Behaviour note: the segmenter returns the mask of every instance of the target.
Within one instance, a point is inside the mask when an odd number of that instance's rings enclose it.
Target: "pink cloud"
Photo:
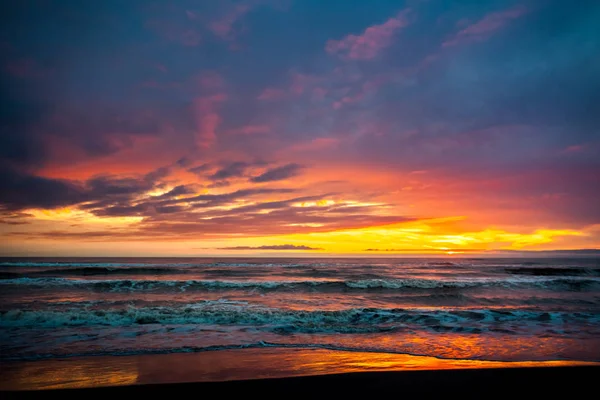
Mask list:
[[[295,152],[308,152],[326,150],[331,149],[336,147],[340,144],[340,140],[336,138],[322,137],[313,139],[307,142],[303,142],[290,147],[290,151]]]
[[[290,92],[294,95],[301,95],[309,88],[319,81],[319,78],[314,76],[298,73],[293,73],[291,78],[292,82],[290,88]]]
[[[209,29],[216,35],[224,39],[231,39],[232,37],[233,25],[251,9],[251,6],[248,4],[239,4],[224,15],[219,19],[214,21],[209,24]]]
[[[520,5],[503,11],[488,14],[475,23],[468,26],[446,41],[441,45],[444,47],[449,47],[459,45],[463,43],[477,42],[482,41],[490,37],[495,32],[501,29],[513,20],[517,19],[526,14],[529,11],[523,6]]]
[[[229,131],[228,132],[228,133],[233,134],[245,135],[262,134],[268,133],[272,130],[269,126],[265,125],[247,125],[240,128],[233,129]]]
[[[324,99],[328,92],[328,90],[321,87],[317,87],[312,90],[312,99],[316,101],[320,101]]]
[[[257,98],[257,100],[279,100],[289,96],[299,96],[305,93],[312,93],[313,99],[318,99],[324,97],[327,92],[326,89],[314,86],[324,79],[318,76],[304,74],[296,72],[291,72],[290,77],[291,83],[287,89],[282,89],[270,87],[264,89],[262,93]]]
[[[184,46],[188,46],[192,47],[197,46],[200,42],[201,38],[199,33],[196,31],[192,29],[188,29],[181,34],[180,41]]]
[[[185,11],[187,17],[191,20],[197,20],[198,18],[197,14],[194,11],[188,10]]]
[[[218,90],[222,89],[225,85],[225,81],[222,76],[218,73],[214,71],[204,71],[195,78],[200,87],[207,90]]]
[[[326,45],[325,50],[330,54],[334,54],[346,59],[361,60],[371,59],[377,56],[382,50],[390,45],[393,37],[397,31],[408,24],[406,16],[409,10],[404,10],[382,24],[369,27],[360,35],[355,35],[351,34],[340,40],[329,40]]]
[[[579,152],[583,150],[584,146],[580,145],[571,145],[573,146],[568,146],[564,151],[568,153],[575,153]]]
[[[216,140],[216,131],[222,120],[216,109],[219,104],[226,100],[226,95],[222,93],[214,95],[198,98],[193,101],[193,110],[196,120],[196,125],[197,129],[195,135],[195,139],[196,143],[199,148],[210,148]]]
[[[332,107],[337,110],[341,108],[345,105],[352,104],[360,102],[377,91],[382,86],[390,82],[395,77],[389,74],[382,74],[374,76],[374,77],[363,82],[362,85],[354,90],[352,94],[350,92],[350,87],[344,88],[347,89],[339,93],[339,95],[334,103],[332,103]]]
[[[257,100],[277,100],[282,98],[285,96],[285,92],[283,90],[274,88],[267,88],[263,90],[263,91],[257,98]]]
[[[340,100],[334,103],[333,106],[334,109],[338,109],[342,107],[345,104],[351,104],[359,102],[365,98],[366,93],[364,92],[360,92],[352,96],[345,96]]]

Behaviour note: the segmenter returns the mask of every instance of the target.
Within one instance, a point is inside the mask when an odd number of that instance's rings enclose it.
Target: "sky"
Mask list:
[[[455,0],[299,0],[63,1],[24,0],[0,4],[0,255],[79,256],[225,256],[483,254],[600,248],[600,4],[593,0]]]

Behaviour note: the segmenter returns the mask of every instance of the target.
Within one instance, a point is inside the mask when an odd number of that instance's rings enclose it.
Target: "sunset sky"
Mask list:
[[[34,1],[24,0],[0,4],[0,240],[0,255],[103,256],[303,255],[492,254],[502,250],[600,249],[600,2],[592,0],[470,1],[432,0],[383,1],[328,0]]]

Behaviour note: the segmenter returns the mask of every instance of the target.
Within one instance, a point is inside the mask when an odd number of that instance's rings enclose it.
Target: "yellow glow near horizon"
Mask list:
[[[573,236],[584,236],[583,232],[572,230],[565,230],[539,229],[529,233],[518,233],[497,229],[489,229],[461,233],[451,232],[445,232],[443,226],[437,226],[435,222],[429,225],[423,221],[419,221],[383,226],[301,234],[293,234],[255,239],[251,241],[272,244],[301,244],[322,249],[329,253],[361,253],[370,248],[370,253],[388,252],[404,252],[412,253],[416,251],[452,254],[476,250],[484,251],[493,250],[518,250],[552,242],[556,237]]]
[[[125,225],[140,222],[144,217],[131,216],[123,217],[99,217],[85,211],[78,209],[65,207],[65,208],[49,210],[36,209],[26,210],[25,213],[30,214],[35,220],[44,221],[69,222],[77,223],[109,225],[116,224]]]
[[[392,224],[367,227],[326,230],[327,224],[314,222],[293,222],[282,226],[296,227],[306,233],[287,233],[258,236],[229,232],[214,232],[204,237],[187,236],[176,241],[173,236],[162,236],[160,231],[156,236],[139,236],[136,232],[144,229],[143,217],[100,217],[83,210],[65,207],[53,210],[26,210],[28,223],[13,229],[22,233],[6,239],[12,249],[30,248],[33,239],[40,249],[56,251],[62,246],[77,239],[80,248],[95,254],[103,254],[102,248],[118,253],[125,252],[150,254],[211,255],[226,255],[281,254],[285,252],[260,250],[260,246],[286,245],[305,246],[321,250],[285,250],[290,253],[301,255],[347,254],[352,255],[433,254],[449,256],[501,250],[543,250],[557,248],[585,248],[579,244],[591,243],[594,248],[594,239],[600,227],[594,225],[583,230],[567,229],[548,229],[514,230],[508,227],[484,227],[480,229],[475,225],[466,222],[463,216],[410,221]],[[226,211],[237,206],[254,205],[253,201],[238,201],[235,205],[217,206],[210,209]],[[196,221],[213,219],[219,215],[194,214]],[[72,233],[73,237],[50,234],[54,231]],[[227,250],[244,245],[248,250]],[[85,235],[90,232],[98,233],[104,231],[107,235]],[[111,240],[110,233],[116,232],[120,234]],[[37,231],[48,235],[35,238]],[[30,232],[32,238],[25,241],[19,238],[27,237]]]

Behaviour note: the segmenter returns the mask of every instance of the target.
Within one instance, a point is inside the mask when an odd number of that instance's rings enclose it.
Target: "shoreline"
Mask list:
[[[390,395],[399,398],[417,396],[421,398],[442,398],[459,396],[463,398],[478,398],[508,396],[541,398],[546,396],[553,398],[565,396],[586,398],[596,387],[596,381],[600,368],[589,366],[573,366],[569,367],[535,367],[436,370],[381,372],[361,372],[321,375],[212,382],[201,382],[145,384],[106,387],[28,391],[0,391],[2,399],[45,399],[49,398],[78,399],[87,396],[97,397],[102,396],[131,396],[135,398],[163,396],[176,397],[192,396],[204,397],[218,395],[221,399],[236,396],[270,398],[281,398],[305,396],[309,398],[360,398],[370,396]]]
[[[262,385],[279,385],[279,381],[292,382],[285,384],[295,385],[303,379],[325,385],[341,380],[350,379],[384,380],[387,386],[399,384],[414,385],[403,378],[404,373],[424,373],[423,379],[437,382],[460,371],[480,371],[461,375],[457,379],[487,379],[491,385],[506,370],[521,372],[508,372],[517,376],[550,376],[558,370],[573,380],[583,372],[600,372],[600,362],[564,361],[491,361],[456,359],[445,359],[428,356],[417,356],[405,354],[362,352],[299,348],[290,349],[274,348],[251,348],[194,353],[151,354],[128,356],[105,356],[79,357],[30,361],[11,361],[0,364],[0,394],[49,394],[65,391],[69,393],[101,390],[120,391],[145,390],[150,387],[162,388],[175,386],[182,389],[188,385],[213,386],[222,389],[237,387],[258,388]],[[498,371],[491,375],[486,371]],[[581,372],[575,374],[574,369]]]

